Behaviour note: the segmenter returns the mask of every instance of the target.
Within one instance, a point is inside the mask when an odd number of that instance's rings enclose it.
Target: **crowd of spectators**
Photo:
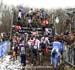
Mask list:
[[[51,18],[49,13],[43,9],[37,9],[33,10],[35,9],[30,9],[26,12],[24,12],[24,11],[20,9],[18,12],[18,23],[16,24],[20,23],[18,24],[22,24],[22,26],[35,27],[50,26],[48,25],[52,23],[50,22]],[[22,21],[24,22],[21,22]]]

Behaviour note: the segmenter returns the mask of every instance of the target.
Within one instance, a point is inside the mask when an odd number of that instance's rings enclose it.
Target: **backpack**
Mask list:
[[[51,56],[54,57],[55,57],[55,56],[57,53],[55,49],[52,51],[52,52]]]
[[[40,43],[41,49],[45,49],[46,48],[46,44],[42,43]]]
[[[21,54],[25,54],[25,47],[21,47]]]

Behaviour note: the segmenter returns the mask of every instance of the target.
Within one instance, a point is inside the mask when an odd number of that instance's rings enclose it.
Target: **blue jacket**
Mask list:
[[[57,41],[54,41],[52,44],[52,48],[57,47],[58,47],[59,51],[63,51],[61,50],[63,49],[62,46],[61,42]]]

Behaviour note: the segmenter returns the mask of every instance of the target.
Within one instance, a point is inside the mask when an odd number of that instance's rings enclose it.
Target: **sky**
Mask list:
[[[64,8],[75,8],[75,0],[3,0],[3,3],[8,5],[9,6],[14,5],[15,6],[20,5],[34,8],[42,8],[51,9]],[[1,0],[0,1],[1,3]]]

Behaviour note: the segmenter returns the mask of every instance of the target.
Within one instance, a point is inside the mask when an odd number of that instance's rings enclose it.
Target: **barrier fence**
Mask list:
[[[65,45],[63,49],[63,57],[65,62],[71,65],[75,65],[75,47],[74,46],[68,45],[67,46]]]
[[[8,42],[6,41],[2,42],[0,44],[0,57],[2,57],[6,54],[7,50]]]

